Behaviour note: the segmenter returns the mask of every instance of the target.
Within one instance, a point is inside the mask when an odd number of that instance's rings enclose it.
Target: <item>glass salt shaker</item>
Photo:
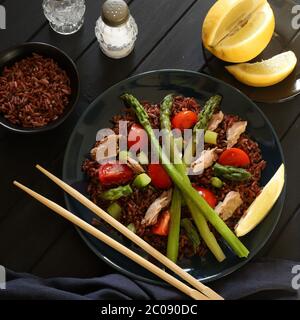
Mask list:
[[[43,5],[44,13],[49,22],[52,29],[58,33],[65,35],[73,34],[79,30],[83,26],[84,20],[84,16],[86,8],[85,4],[85,0],[43,0]]]
[[[134,47],[138,32],[138,28],[134,19],[130,14],[129,8],[125,1],[121,0],[107,0],[103,5],[101,15],[96,24],[95,33],[100,45],[100,47],[104,54],[111,58],[118,59],[128,56],[132,51]]]

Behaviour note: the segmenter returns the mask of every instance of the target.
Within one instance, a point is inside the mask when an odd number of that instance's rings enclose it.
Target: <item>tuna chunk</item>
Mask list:
[[[214,163],[218,158],[218,148],[213,148],[215,149],[203,150],[199,158],[191,164],[191,167],[193,174],[202,174],[204,170],[212,166]]]
[[[222,111],[218,112],[218,113],[213,115],[208,125],[208,130],[213,131],[217,129],[219,125],[223,120],[224,119],[224,115]]]
[[[240,122],[235,122],[227,131],[226,135],[227,139],[227,148],[230,148],[234,146],[238,141],[242,133],[244,133],[246,129],[247,125],[247,121],[238,121]]]
[[[127,160],[127,164],[136,174],[140,174],[145,172],[144,168],[139,164],[139,162],[132,158],[128,157]]]
[[[242,204],[243,202],[239,193],[240,192],[231,191],[226,195],[225,199],[216,206],[215,210],[222,219],[224,221],[228,220],[234,213]]]
[[[152,203],[148,209],[142,222],[144,225],[149,226],[154,225],[157,221],[159,214],[164,208],[168,207],[171,201],[172,197],[172,189],[165,191],[161,194],[159,198],[158,198]]]
[[[121,138],[117,135],[110,135],[100,140],[102,141],[99,141],[97,146],[91,150],[91,157],[98,162],[101,163],[105,160],[110,158],[114,158],[117,156],[119,149],[119,138]]]

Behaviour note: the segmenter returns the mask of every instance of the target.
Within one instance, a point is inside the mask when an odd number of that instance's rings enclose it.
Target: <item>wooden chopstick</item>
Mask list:
[[[22,190],[52,210],[63,217],[106,244],[135,262],[162,279],[182,292],[193,299],[198,300],[208,300],[208,298],[204,295],[198,291],[188,286],[163,270],[142,257],[129,249],[117,241],[111,238],[104,233],[99,230],[78,217],[59,205],[52,201],[46,198],[25,186],[14,180],[14,185]]]
[[[93,212],[99,217],[108,223],[117,230],[153,257],[188,283],[208,297],[209,299],[216,300],[224,300],[221,296],[186,272],[176,264],[169,259],[137,235],[132,232],[122,224],[115,219],[82,194],[60,179],[39,165],[35,167],[44,174],[71,196]]]

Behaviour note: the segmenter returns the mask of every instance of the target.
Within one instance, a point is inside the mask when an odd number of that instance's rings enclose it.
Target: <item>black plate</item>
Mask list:
[[[248,86],[235,79],[224,67],[228,65],[232,63],[224,62],[211,55],[207,50],[203,49],[206,62],[206,64],[202,71],[207,73],[232,85],[243,92],[254,101],[268,103],[277,103],[286,101],[294,97],[300,93],[300,33],[293,26],[292,21],[296,19],[296,14],[293,13],[293,9],[297,3],[292,0],[270,0],[269,2],[274,12],[276,23],[275,33],[274,34],[271,41],[265,50],[251,62],[256,62],[268,59],[280,53],[291,50],[296,54],[298,61],[296,68],[291,75],[281,82],[275,85],[269,87],[259,88]]]
[[[171,92],[197,98],[202,105],[211,96],[216,93],[223,95],[222,109],[225,113],[236,114],[248,121],[248,132],[259,143],[264,158],[268,163],[262,177],[262,185],[266,184],[274,174],[280,165],[284,161],[279,141],[270,123],[256,105],[236,89],[218,80],[203,74],[189,71],[173,70],[160,70],[138,75],[123,81],[110,88],[92,103],[80,119],[70,139],[65,155],[63,173],[63,179],[77,188],[86,195],[86,180],[81,171],[81,166],[85,157],[95,142],[97,130],[110,127],[110,119],[115,115],[121,113],[124,107],[118,96],[125,92],[130,92],[141,99],[158,102],[166,95]],[[204,258],[195,257],[191,259],[184,259],[179,265],[201,281],[210,281],[226,275],[236,270],[246,263],[259,251],[269,238],[276,225],[280,215],[284,201],[285,193],[283,192],[275,205],[265,220],[253,231],[241,239],[249,249],[251,253],[248,259],[239,259],[222,243],[227,259],[222,263],[218,263],[210,253]],[[90,248],[99,256],[118,270],[135,278],[153,282],[157,282],[157,278],[136,264],[84,232],[79,232]],[[66,196],[67,208],[90,223],[93,217],[92,213],[70,197]],[[103,227],[104,231],[128,246],[133,247],[129,241]],[[142,250],[137,249],[138,252],[145,256]]]
[[[18,61],[28,57],[35,53],[39,54],[45,57],[52,58],[60,67],[60,68],[66,72],[70,80],[71,94],[68,105],[66,107],[62,115],[56,120],[43,127],[31,128],[26,128],[16,125],[5,119],[3,115],[0,114],[0,125],[14,132],[28,134],[39,133],[51,130],[59,126],[66,120],[73,110],[79,98],[79,76],[76,65],[70,57],[66,53],[54,46],[44,43],[30,43],[25,43],[5,50],[0,53],[0,76],[4,67],[9,67]]]

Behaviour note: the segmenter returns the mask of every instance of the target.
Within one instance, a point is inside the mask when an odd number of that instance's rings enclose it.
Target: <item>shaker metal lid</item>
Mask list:
[[[125,1],[121,0],[108,0],[103,4],[102,11],[102,19],[104,23],[110,26],[115,27],[119,26],[127,22],[128,19],[130,14],[128,6]]]

